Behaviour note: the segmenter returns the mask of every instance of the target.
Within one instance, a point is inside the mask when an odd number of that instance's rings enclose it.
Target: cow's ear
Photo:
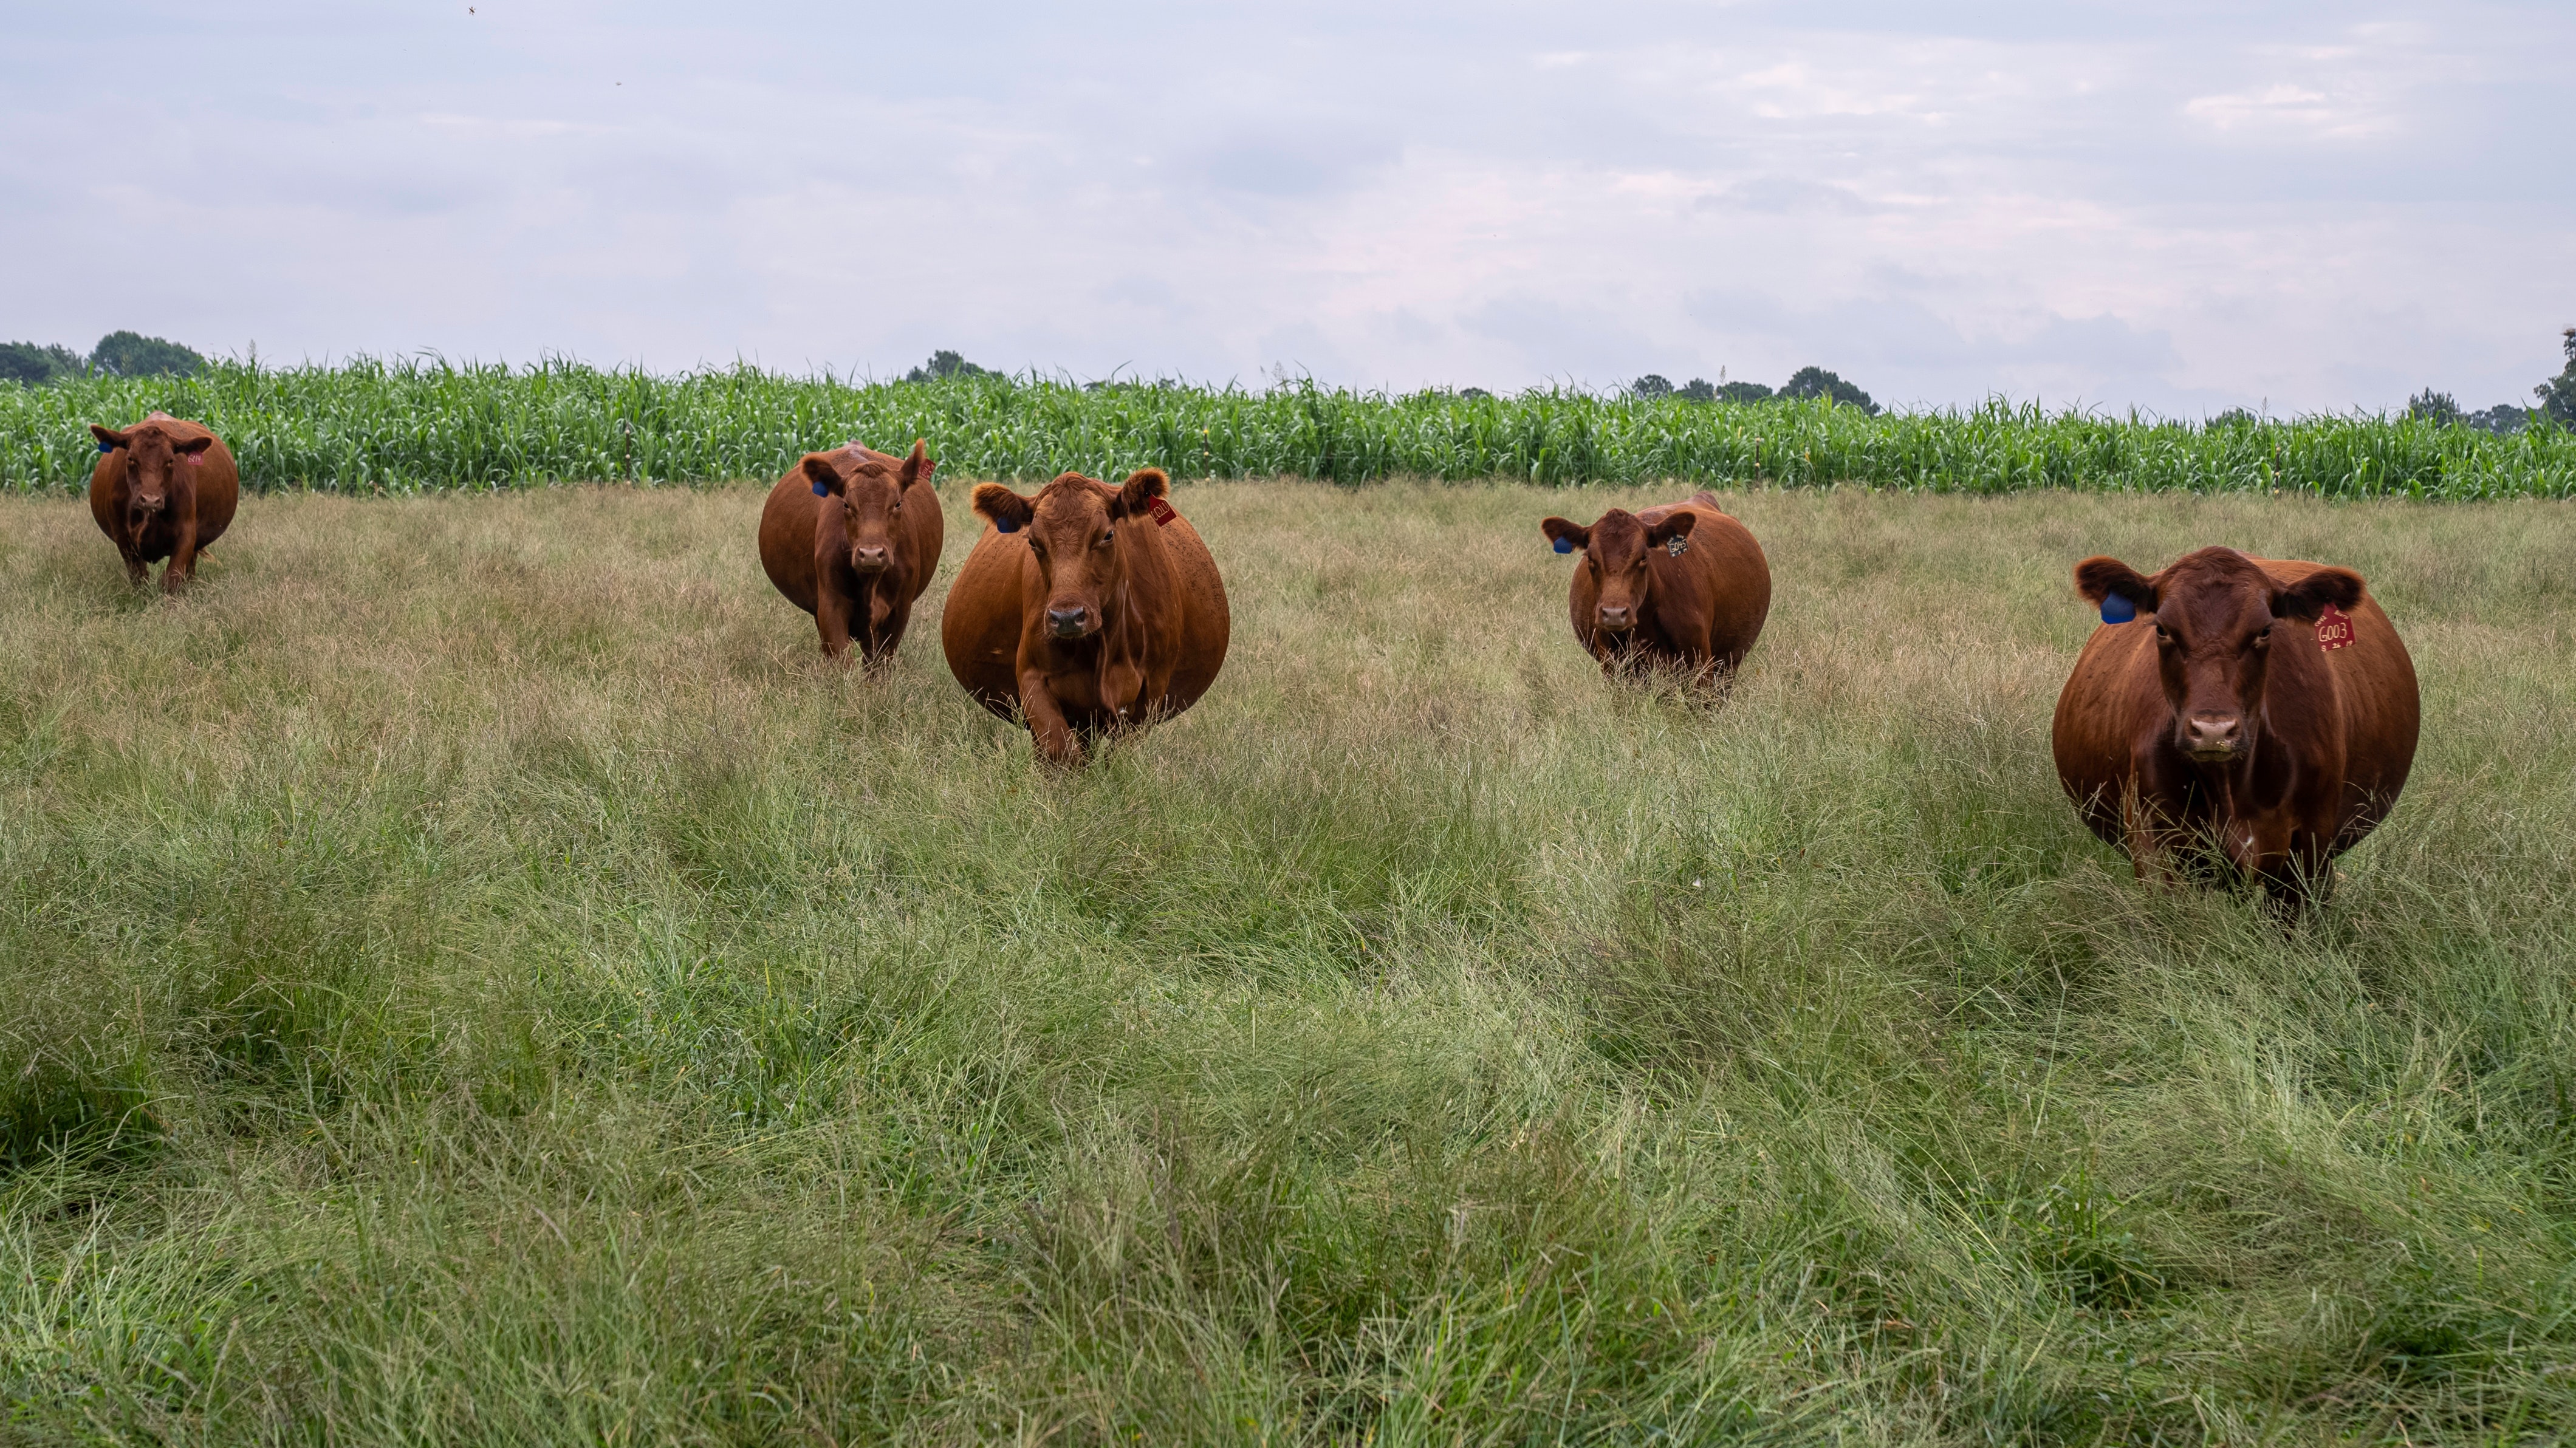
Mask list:
[[[2316,620],[2328,604],[2346,612],[2358,605],[2364,593],[2364,581],[2359,574],[2341,567],[2323,567],[2290,587],[2275,591],[2270,602],[2274,617],[2310,621]]]
[[[910,453],[904,460],[899,471],[900,484],[907,488],[913,483],[928,478],[935,469],[935,464],[926,453],[926,440],[917,438]]]
[[[2088,601],[2100,607],[2111,597],[2123,598],[2138,613],[2150,613],[2156,610],[2158,593],[2154,583],[2120,560],[2105,556],[2093,556],[2076,565],[2074,575],[2077,591]]]
[[[111,430],[101,425],[92,424],[88,427],[103,449],[117,448],[127,446],[129,441],[129,435]]]
[[[1134,472],[1121,487],[1110,505],[1109,512],[1113,520],[1146,514],[1152,500],[1166,496],[1168,485],[1167,475],[1160,468],[1145,468]]]
[[[1660,545],[1675,537],[1688,537],[1696,524],[1696,515],[1688,510],[1678,510],[1648,529],[1647,536],[1650,545]]]
[[[802,468],[816,497],[840,495],[845,489],[845,481],[826,456],[809,454],[803,461]]]
[[[193,439],[177,444],[174,450],[182,456],[195,457],[203,454],[212,446],[214,439],[210,436]]]
[[[1001,533],[1013,533],[1026,526],[1033,516],[1034,502],[1018,494],[1002,484],[989,482],[977,485],[972,495],[972,510],[989,520]]]
[[[1589,528],[1561,517],[1552,516],[1542,520],[1540,527],[1543,535],[1550,539],[1558,553],[1570,553],[1588,548]]]

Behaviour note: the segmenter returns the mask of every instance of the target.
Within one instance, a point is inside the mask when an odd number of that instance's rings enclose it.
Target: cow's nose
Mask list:
[[[1623,630],[1633,626],[1633,610],[1627,606],[1601,605],[1597,611],[1600,627],[1615,630]]]
[[[862,572],[881,571],[889,566],[889,550],[882,546],[861,546],[853,548],[853,567]]]
[[[2233,754],[2241,746],[2243,733],[2241,718],[2237,715],[2194,713],[2186,719],[2186,749],[2195,756],[2222,757]]]
[[[1087,608],[1080,606],[1069,608],[1050,607],[1047,611],[1047,619],[1051,632],[1058,637],[1068,638],[1077,637],[1083,632],[1087,615]]]

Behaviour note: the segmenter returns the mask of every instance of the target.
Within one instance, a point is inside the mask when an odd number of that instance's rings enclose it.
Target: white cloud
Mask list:
[[[513,0],[478,17],[295,4],[18,19],[0,61],[0,254],[16,287],[0,331],[80,345],[117,326],[283,356],[435,348],[457,356],[575,355],[672,367],[733,358],[894,372],[947,345],[989,364],[1250,379],[1283,362],[1358,385],[1605,383],[1646,371],[1775,380],[1813,361],[1899,402],[1970,402],[1992,391],[2191,411],[2268,397],[2276,408],[2387,405],[2430,383],[2484,406],[2556,367],[2556,328],[2576,318],[2576,197],[2546,184],[2575,17],[2548,7],[2465,12],[2439,26],[2340,7],[1840,11],[1828,30],[1805,7],[1317,8],[682,9]],[[114,36],[149,28],[223,83],[102,100]]]

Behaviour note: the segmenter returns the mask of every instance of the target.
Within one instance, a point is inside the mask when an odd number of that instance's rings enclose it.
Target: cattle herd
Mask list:
[[[2323,898],[2334,857],[2366,836],[2393,806],[2411,768],[2419,727],[2419,691],[2406,647],[2352,570],[2208,547],[2147,576],[2108,556],[2076,564],[2075,589],[2102,613],[2056,704],[2052,748],[2062,784],[2094,834],[2126,851],[2142,879],[2223,878],[2255,882],[2284,910]],[[1079,764],[1088,743],[1189,709],[1215,681],[1231,628],[1221,573],[1203,539],[1169,502],[1166,474],[1148,467],[1115,486],[1068,471],[1029,496],[989,481],[973,489],[972,509],[986,524],[947,594],[940,636],[953,676],[988,711],[1023,723],[1048,761]],[[1611,675],[1662,670],[1704,687],[1724,684],[1752,648],[1768,613],[1772,579],[1760,544],[1709,492],[1637,513],[1614,507],[1588,526],[1549,516],[1538,526],[1559,554],[1580,553],[1568,595],[1574,635]],[[757,534],[762,567],[782,595],[814,617],[825,655],[841,658],[855,642],[869,667],[891,659],[940,560],[945,531],[924,443],[900,457],[853,443],[807,454],[769,491]],[[239,472],[226,445],[203,426],[156,413],[123,432],[92,425],[101,455],[90,483],[90,508],[138,587],[165,557],[164,590],[179,593],[236,511]]]

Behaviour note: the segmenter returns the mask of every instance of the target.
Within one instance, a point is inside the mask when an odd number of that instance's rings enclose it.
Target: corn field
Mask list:
[[[1097,385],[991,376],[892,384],[777,375],[746,366],[668,376],[557,361],[527,367],[363,358],[327,367],[220,363],[190,378],[85,379],[36,388],[0,387],[0,489],[40,493],[84,488],[96,453],[86,423],[126,424],[155,409],[206,422],[229,441],[249,489],[408,493],[522,488],[568,482],[690,483],[777,476],[803,451],[853,438],[895,449],[921,436],[950,475],[1039,480],[1068,469],[1104,476],[1152,464],[1183,478],[1298,476],[1354,485],[1392,477],[1803,486],[1842,484],[1930,492],[2003,493],[2034,489],[2476,499],[2576,493],[2576,436],[2541,419],[2512,437],[2414,418],[2361,414],[2207,424],[2057,411],[1999,401],[1974,408],[1877,415],[1825,402],[1705,403],[1548,390],[1507,397],[1440,391],[1393,395],[1293,384],[1258,392],[1163,383]]]

